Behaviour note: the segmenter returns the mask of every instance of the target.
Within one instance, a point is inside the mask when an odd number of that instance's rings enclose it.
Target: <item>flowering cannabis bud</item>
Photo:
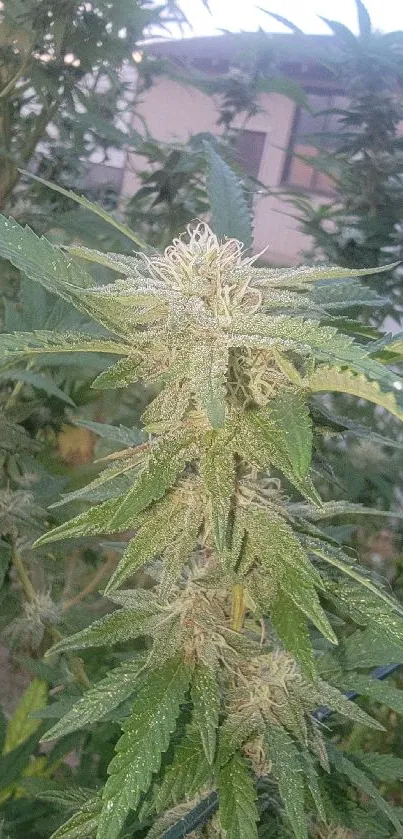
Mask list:
[[[343,675],[338,667],[329,670],[330,684],[323,679],[312,645],[312,630],[322,633],[330,646],[337,643],[335,613],[360,627],[377,628],[396,645],[403,636],[403,608],[354,564],[349,552],[320,526],[335,514],[369,512],[359,505],[321,500],[316,482],[329,475],[314,451],[323,434],[351,432],[352,423],[331,416],[319,396],[325,392],[343,392],[371,402],[402,418],[401,380],[384,363],[399,356],[390,342],[386,357],[382,340],[374,342],[343,314],[345,305],[359,305],[363,291],[354,271],[335,267],[258,268],[236,239],[220,239],[203,223],[190,228],[160,255],[119,256],[79,249],[79,254],[116,272],[119,279],[107,286],[94,286],[93,277],[61,251],[15,223],[0,221],[0,251],[22,270],[102,324],[109,334],[36,332],[0,336],[0,350],[9,364],[36,354],[91,351],[119,357],[95,379],[94,388],[122,388],[139,380],[154,385],[141,421],[146,434],[104,464],[104,470],[85,490],[104,500],[44,534],[36,544],[122,531],[131,536],[104,592],[119,608],[54,645],[52,654],[147,638],[143,654],[123,661],[90,689],[46,735],[49,740],[102,718],[132,696],[133,708],[125,719],[102,796],[95,795],[73,819],[86,819],[99,839],[117,839],[131,809],[141,819],[153,814],[169,827],[184,803],[197,802],[203,791],[219,790],[219,827],[228,839],[257,839],[258,812],[253,771],[267,773],[278,790],[290,828],[299,839],[307,839],[310,817],[305,816],[306,800],[313,801],[323,823],[334,821],[321,797],[319,778],[327,777],[330,765],[379,803],[380,797],[371,780],[326,740],[311,712],[323,704],[349,719],[380,729],[380,724],[343,696]],[[122,588],[144,564],[153,584],[146,588]],[[382,810],[402,837],[403,827],[385,801]],[[80,490],[66,494],[61,503],[83,496]],[[348,832],[331,838],[350,839]]]

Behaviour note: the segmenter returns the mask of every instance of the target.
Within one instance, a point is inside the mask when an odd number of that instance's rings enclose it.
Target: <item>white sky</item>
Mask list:
[[[330,33],[323,22],[318,19],[319,15],[342,22],[352,30],[356,30],[356,13],[354,0],[210,0],[211,16],[205,9],[201,0],[182,0],[181,7],[192,25],[194,31],[183,33],[189,36],[218,34],[220,29],[235,31],[253,31],[260,27],[267,31],[285,31],[283,27],[274,21],[259,8],[267,9],[289,19],[307,33]],[[403,28],[403,7],[402,0],[366,0],[366,6],[370,14],[374,27],[383,31],[390,31]]]

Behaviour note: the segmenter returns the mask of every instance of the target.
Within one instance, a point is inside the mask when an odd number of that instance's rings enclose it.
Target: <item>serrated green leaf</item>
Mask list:
[[[318,701],[327,704],[334,710],[346,717],[358,723],[380,731],[385,730],[383,726],[375,719],[370,716],[347,698],[336,688],[329,684],[320,680],[317,685],[318,691]],[[360,690],[357,686],[355,689]]]
[[[75,786],[70,787],[63,783],[56,781],[40,778],[24,779],[24,787],[34,794],[39,800],[46,801],[60,807],[64,807],[71,810],[78,810],[90,800],[93,796],[94,790],[92,789]]]
[[[398,647],[402,649],[403,623],[401,615],[401,605],[382,591],[382,599],[379,595],[380,589],[370,590],[360,585],[355,585],[349,581],[342,579],[336,582],[332,581],[326,584],[326,589],[336,603],[341,603],[355,622],[361,625],[367,624],[378,627],[384,637],[389,637]]]
[[[341,23],[337,21],[320,16],[319,16],[329,27],[332,31],[337,37],[342,45],[350,48],[356,51],[358,46],[358,40],[353,33],[348,27]]]
[[[185,447],[186,441],[181,436],[172,441],[168,439],[155,447],[149,458],[148,465],[143,470],[128,493],[121,497],[107,501],[81,514],[46,533],[35,542],[36,547],[47,543],[77,536],[92,535],[115,532],[133,527],[137,522],[137,516],[155,500],[161,498],[183,469],[187,461],[191,458],[190,449]]]
[[[306,749],[302,749],[300,753],[300,758],[305,776],[305,782],[310,792],[319,817],[321,821],[326,822],[327,820],[324,804],[322,797],[318,779],[318,775],[315,766],[314,760],[310,752]]]
[[[317,674],[314,658],[314,654],[310,639],[306,620],[303,614],[294,609],[293,601],[282,592],[277,595],[270,609],[270,618],[275,630],[284,646],[297,660],[300,664],[305,674],[313,681],[317,676]]]
[[[152,401],[143,413],[141,418],[146,429],[151,433],[163,433],[169,431],[172,427],[176,427],[181,421],[183,416],[188,408],[191,397],[191,390],[188,383],[182,383],[178,384],[172,383],[170,387],[164,388]]]
[[[208,784],[212,782],[212,770],[206,757],[198,727],[194,724],[190,724],[175,749],[172,760],[166,769],[152,799],[153,806],[158,814],[165,809],[186,799],[191,799],[197,794]]]
[[[310,350],[319,357],[332,359],[334,363],[341,362],[352,362],[364,359],[368,354],[364,347],[355,343],[351,337],[339,332],[332,326],[321,325],[318,321],[288,315],[272,316],[261,314],[243,314],[232,317],[230,341],[232,346],[243,346],[270,347],[278,345],[285,349],[296,349],[305,353]]]
[[[92,276],[60,249],[54,246],[44,238],[40,238],[28,227],[23,228],[13,220],[0,215],[0,254],[32,280],[38,282],[49,291],[54,293],[76,306],[80,310],[94,317],[108,329],[118,333],[120,325],[113,316],[108,313],[107,307],[94,296],[85,292],[95,285]]]
[[[31,712],[38,710],[44,706],[47,700],[48,688],[46,682],[40,679],[33,679],[29,684],[18,703],[13,715],[7,725],[3,750],[4,755],[15,749],[27,740],[38,728],[40,724],[38,720],[30,718]]]
[[[345,501],[332,501],[322,503],[321,508],[300,504],[292,504],[288,505],[288,509],[293,515],[297,515],[315,522],[338,516],[345,517],[349,515],[357,516],[362,515],[366,515],[384,517],[392,519],[396,517],[401,518],[400,514],[393,511],[383,510],[371,507],[367,507],[362,504]]]
[[[292,22],[283,16],[280,15],[265,9],[261,8],[261,10],[275,20],[280,23],[295,34],[303,35],[303,31]]]
[[[371,677],[361,674],[345,674],[342,679],[342,685],[343,689],[348,690],[352,689],[362,695],[369,698],[373,701],[383,704],[400,714],[403,714],[403,691],[392,685]]]
[[[282,591],[292,600],[295,606],[302,611],[331,643],[337,644],[338,640],[320,604],[319,599],[313,586],[306,583],[300,576],[299,580],[295,571],[294,576],[286,573],[282,574],[282,578],[280,586]]]
[[[317,492],[309,478],[301,478],[295,473],[288,453],[284,427],[279,425],[269,413],[258,410],[249,410],[242,415],[242,420],[235,425],[234,431],[233,448],[243,459],[259,466],[264,469],[268,469],[272,466],[279,470],[302,495],[315,503],[321,503]]]
[[[191,697],[193,705],[193,717],[201,737],[203,746],[208,763],[212,764],[214,760],[218,724],[220,707],[220,690],[216,675],[212,669],[203,663],[198,663],[195,667],[192,680],[191,691]]]
[[[400,644],[391,638],[388,632],[384,632],[377,624],[368,626],[365,630],[358,630],[343,640],[342,647],[342,659],[344,668],[348,669],[369,668],[383,665],[385,662],[392,663],[397,663],[403,660],[403,636]]]
[[[53,833],[50,839],[93,839],[97,829],[99,815],[101,811],[102,803],[100,797],[94,796],[90,801],[86,802],[81,809]]]
[[[218,428],[224,425],[226,408],[225,397],[225,381],[228,365],[228,348],[219,342],[208,342],[199,341],[194,353],[189,355],[188,362],[188,376],[191,382],[191,386],[202,409],[205,413],[212,428]]]
[[[13,381],[20,381],[32,386],[34,388],[44,392],[49,396],[52,396],[75,408],[75,404],[68,394],[66,393],[60,388],[48,377],[41,373],[25,370],[21,370],[17,372],[9,371],[3,374],[0,374],[0,377]]]
[[[269,415],[273,417],[279,429],[283,429],[283,442],[293,470],[298,477],[305,478],[310,467],[312,452],[312,424],[307,407],[299,391],[289,391],[283,390],[270,400],[268,406]]]
[[[326,313],[325,309],[316,304],[312,301],[311,296],[294,291],[284,290],[280,290],[273,288],[266,288],[264,294],[264,298],[262,302],[262,310],[266,312],[272,312],[276,310],[281,314],[289,310],[299,314],[315,313],[325,315]]]
[[[130,275],[136,272],[138,267],[139,259],[137,255],[127,255],[111,252],[104,253],[84,246],[72,245],[64,245],[63,250],[72,256],[75,256],[96,264],[100,264],[122,275]]]
[[[358,17],[360,36],[362,38],[368,38],[372,32],[372,28],[371,19],[367,10],[362,0],[356,0],[356,4]]]
[[[327,282],[322,285],[317,285],[313,288],[310,296],[315,303],[323,307],[326,311],[343,308],[369,306],[376,307],[385,303],[385,298],[380,297],[376,291],[353,280],[345,282],[341,281]]]
[[[108,526],[114,530],[124,530],[132,525],[136,515],[147,507],[152,502],[162,498],[167,489],[171,487],[191,457],[190,445],[192,441],[188,438],[179,435],[173,438],[165,438],[155,445],[150,454],[147,465],[142,472],[133,487],[122,501],[108,522]]]
[[[153,635],[153,645],[149,655],[148,666],[150,668],[159,667],[163,665],[167,658],[180,653],[183,653],[186,648],[187,632],[187,628],[181,620],[180,615],[174,613],[165,617],[159,623]]]
[[[0,251],[31,278],[39,282],[47,288],[71,303],[114,333],[133,336],[136,324],[144,322],[144,306],[148,316],[155,314],[158,320],[161,310],[160,300],[152,293],[152,289],[136,289],[135,276],[129,286],[134,290],[128,307],[126,299],[119,293],[121,285],[126,281],[117,281],[113,295],[102,285],[96,287],[92,276],[62,250],[53,246],[44,239],[38,239],[33,232],[13,224],[11,235],[5,236],[0,217]],[[39,269],[41,263],[43,267],[42,274]]]
[[[81,498],[85,500],[105,500],[105,496],[102,498],[98,493],[103,487],[108,488],[111,486],[111,494],[106,496],[106,499],[121,496],[128,491],[132,484],[132,477],[127,475],[139,465],[138,457],[135,455],[116,462],[107,468],[96,478],[88,484],[80,489],[64,494],[60,500],[50,505],[50,510]],[[123,481],[119,480],[122,476],[125,476]]]
[[[300,387],[302,382],[302,378],[295,366],[289,358],[277,348],[273,348],[272,353],[276,363],[279,368],[294,386]]]
[[[109,712],[115,708],[132,694],[136,688],[138,678],[145,664],[145,656],[130,661],[126,661],[110,671],[106,677],[90,688],[86,692],[65,716],[64,716],[43,736],[42,741],[49,741],[63,736],[101,719]]]
[[[229,328],[228,342],[231,347],[245,347],[267,349],[293,350],[304,356],[311,354],[316,358],[334,366],[348,365],[353,371],[379,381],[386,389],[393,390],[396,380],[402,384],[395,374],[380,363],[369,356],[371,348],[357,342],[350,336],[330,326],[319,324],[318,321],[304,319],[298,316],[283,316],[271,317],[260,314],[244,314],[233,317]]]
[[[220,769],[218,782],[219,792],[219,813],[221,825],[226,832],[227,839],[257,839],[257,822],[259,817],[256,802],[256,795],[255,786],[249,774],[244,760],[240,754],[236,754]]]
[[[386,393],[381,390],[378,383],[369,381],[363,374],[356,374],[349,370],[341,370],[337,367],[325,365],[319,365],[311,376],[304,380],[304,385],[310,393],[325,392],[339,392],[350,394],[381,406],[400,419],[403,419],[403,410],[398,404],[395,396],[393,392]]]
[[[132,715],[125,721],[122,735],[116,747],[117,753],[108,768],[109,778],[104,788],[103,797],[104,804],[98,826],[97,839],[116,839],[130,810],[137,808],[142,793],[149,788],[153,773],[159,769],[162,754],[168,748],[170,737],[175,727],[177,717],[191,678],[191,669],[185,665],[182,659],[178,658],[167,662],[163,667],[149,675],[148,679],[142,683],[136,698]]]
[[[229,444],[227,434],[218,434],[211,439],[211,445],[206,448],[202,462],[202,477],[210,498],[213,533],[217,550],[221,552],[225,549],[228,525],[228,519],[235,488],[235,465],[233,452]]]
[[[304,802],[304,774],[298,750],[293,741],[283,728],[276,726],[271,726],[266,730],[265,740],[268,758],[272,765],[272,773],[278,784],[279,792],[284,805],[286,815],[290,823],[293,833],[297,839],[308,839],[308,835]]]
[[[147,439],[145,434],[141,429],[133,428],[128,428],[122,425],[117,426],[80,419],[74,419],[73,423],[78,426],[88,429],[101,438],[120,443],[125,447],[136,446]]]
[[[54,183],[46,180],[35,175],[31,172],[20,170],[24,175],[33,180],[40,183],[48,188],[61,194],[88,210],[99,217],[108,224],[116,229],[123,235],[130,239],[139,247],[143,249],[147,249],[147,244],[133,231],[125,225],[121,223],[116,219],[101,206],[88,200],[85,196],[81,196]]]
[[[248,513],[248,535],[246,545],[247,556],[252,563],[255,557],[264,567],[283,593],[304,613],[331,642],[337,644],[337,638],[320,604],[315,587],[322,587],[321,578],[310,562],[288,523],[278,515],[257,509]]]
[[[45,720],[59,719],[70,710],[74,703],[73,697],[67,697],[62,698],[32,713],[32,717],[36,719]]]
[[[181,573],[184,565],[189,559],[192,552],[196,548],[198,534],[205,514],[203,503],[203,499],[199,498],[197,503],[196,498],[193,504],[184,511],[181,521],[182,526],[182,530],[176,534],[175,539],[168,544],[164,552],[164,566],[162,573],[159,587],[159,591],[162,598],[167,598]]]
[[[20,285],[20,303],[16,305],[10,301],[5,300],[4,332],[9,332],[31,331],[37,329],[72,331],[86,327],[89,321],[80,314],[73,307],[61,298],[57,298],[38,285],[22,275]]]
[[[403,826],[397,815],[395,810],[381,795],[376,787],[368,776],[343,754],[336,749],[329,743],[328,748],[329,759],[338,772],[347,776],[351,783],[357,787],[366,795],[373,800],[378,808],[389,820],[393,825],[399,837],[403,837]]]
[[[392,783],[399,780],[403,781],[403,759],[391,754],[384,754],[373,752],[365,752],[361,751],[352,753],[349,757],[355,762],[358,762],[363,769],[368,771],[380,781],[386,783]]]
[[[277,287],[283,287],[288,288],[299,287],[303,289],[308,285],[317,281],[333,280],[340,280],[364,276],[371,276],[399,266],[398,262],[387,265],[370,269],[349,269],[341,266],[325,265],[303,266],[291,268],[287,267],[274,269],[268,268],[257,268],[253,270],[254,276],[260,280],[259,284],[268,284]]]
[[[337,568],[343,573],[368,590],[380,600],[387,604],[391,611],[403,614],[403,607],[383,590],[372,582],[370,578],[354,568],[350,557],[342,551],[320,542],[320,540],[309,539],[304,540],[310,552],[322,559],[327,563]]]
[[[387,350],[399,356],[403,353],[403,333],[400,332],[390,337],[392,338],[389,341],[385,335],[385,342]]]
[[[224,237],[233,237],[239,239],[246,247],[250,247],[252,243],[252,235],[251,214],[246,202],[241,185],[235,174],[230,167],[213,148],[210,143],[204,142],[207,166],[207,193],[211,208],[212,226],[217,236]]]
[[[70,260],[57,248],[44,238],[40,238],[28,227],[23,228],[12,219],[0,215],[0,252],[3,257],[8,260],[30,278],[39,282],[49,291],[58,294],[71,302],[77,290],[93,286],[92,276],[78,265],[73,265]]]
[[[23,357],[53,353],[65,353],[88,352],[127,355],[128,346],[112,339],[95,337],[81,333],[59,333],[52,331],[36,331],[31,333],[25,332],[0,335],[0,361],[8,362]]]
[[[217,762],[219,766],[224,766],[241,748],[246,741],[263,732],[264,728],[264,723],[260,714],[254,713],[243,714],[238,712],[230,715],[219,728],[219,742],[218,747]]]
[[[91,386],[94,389],[112,389],[125,387],[138,381],[139,376],[136,371],[139,364],[140,360],[137,356],[129,356],[120,360],[106,370],[100,373],[93,382]]]
[[[126,335],[132,344],[144,349],[144,342],[149,343],[152,332],[142,334],[137,328],[146,324],[157,323],[165,320],[170,308],[177,302],[177,295],[166,286],[159,285],[158,289],[150,283],[147,278],[136,271],[136,275],[132,276],[126,280],[117,280],[112,284],[105,286],[101,285],[82,293],[81,300],[90,310],[94,310],[99,321],[110,328],[115,332]],[[137,372],[142,371],[142,364]]]
[[[112,575],[105,588],[106,595],[118,588],[127,578],[135,573],[139,568],[158,554],[162,554],[167,546],[173,541],[182,528],[183,518],[186,508],[178,503],[173,494],[164,499],[158,505],[154,505],[146,516],[135,537],[129,543],[116,569]]]
[[[126,609],[134,610],[138,609],[142,610],[146,609],[158,611],[162,605],[161,600],[155,592],[155,590],[138,588],[125,589],[108,594],[108,598],[114,603]]]
[[[56,541],[76,537],[95,535],[113,531],[108,523],[121,506],[121,498],[118,497],[104,502],[87,510],[70,520],[62,524],[39,537],[33,545],[36,547]],[[115,531],[120,529],[116,526]]]
[[[84,649],[106,645],[110,646],[116,643],[126,641],[130,639],[149,634],[150,627],[154,625],[155,611],[152,607],[141,610],[118,610],[106,615],[84,629],[57,642],[46,654],[51,655],[77,649]]]

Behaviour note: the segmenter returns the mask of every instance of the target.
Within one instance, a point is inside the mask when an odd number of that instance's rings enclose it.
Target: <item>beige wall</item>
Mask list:
[[[180,85],[168,79],[162,79],[145,93],[139,110],[147,125],[152,136],[161,141],[179,140],[184,141],[192,134],[203,131],[219,133],[216,123],[217,109],[214,99],[193,88]],[[309,239],[298,230],[298,223],[288,215],[293,209],[276,195],[268,197],[256,197],[254,249],[257,253],[268,247],[266,259],[275,264],[296,264],[302,261],[302,251],[307,250],[310,244]],[[259,174],[259,178],[265,185],[275,190],[279,188],[296,105],[285,97],[277,94],[263,94],[258,102],[263,110],[247,122],[247,129],[267,133]],[[140,185],[135,171],[144,166],[144,159],[131,155],[128,160],[123,179],[122,196],[130,197]],[[141,131],[141,123],[137,120],[133,126]]]

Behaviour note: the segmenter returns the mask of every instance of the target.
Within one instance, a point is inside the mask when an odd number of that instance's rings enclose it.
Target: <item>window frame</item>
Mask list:
[[[294,110],[290,132],[287,147],[287,151],[283,167],[280,183],[281,186],[287,187],[296,192],[305,193],[332,198],[337,194],[336,190],[326,190],[316,187],[315,183],[322,173],[318,172],[313,165],[311,168],[312,172],[310,186],[305,186],[294,184],[290,179],[290,173],[294,155],[295,148],[298,143],[298,127],[303,109],[300,105],[296,105]],[[321,96],[329,102],[343,96],[343,91],[338,88],[324,87],[310,87],[305,89],[306,96]],[[325,110],[336,106],[329,104],[322,109]],[[328,114],[326,120],[331,116]]]
[[[245,176],[253,180],[258,181],[265,153],[268,135],[268,131],[260,130],[245,127],[243,128],[237,129],[237,136],[234,150],[235,154],[235,159],[238,165],[245,174]],[[242,134],[244,136],[250,135],[261,136],[262,141],[259,160],[256,175],[248,170],[246,164],[245,166],[246,159],[242,160],[239,147],[238,146],[238,141]]]

